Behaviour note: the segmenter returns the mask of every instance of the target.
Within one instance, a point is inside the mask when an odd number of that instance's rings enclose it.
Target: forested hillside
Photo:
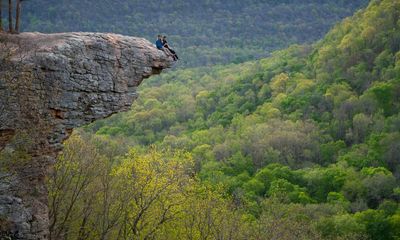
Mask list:
[[[333,28],[324,39],[313,45],[298,45],[273,53],[270,58],[240,64],[179,70],[147,81],[141,90],[141,96],[129,112],[95,123],[76,133],[67,143],[50,183],[52,213],[52,231],[59,236],[69,235],[69,240],[84,236],[88,239],[97,239],[104,235],[114,239],[142,239],[146,237],[160,239],[400,239],[400,229],[400,2],[396,0],[379,0],[370,2],[369,7]]]
[[[24,31],[58,32],[79,31],[113,32],[136,36],[141,36],[153,41],[158,33],[166,34],[170,37],[170,41],[181,55],[180,67],[209,65],[219,63],[241,62],[267,56],[273,50],[289,46],[290,44],[311,42],[321,38],[335,23],[346,16],[352,15],[354,11],[367,5],[368,0],[337,1],[325,0],[312,1],[308,0],[287,0],[283,1],[269,0],[265,1],[245,0],[217,0],[213,1],[179,0],[166,1],[162,0],[152,0],[148,1],[136,0],[88,0],[84,1],[74,0],[33,0],[23,2],[24,13],[22,26]]]

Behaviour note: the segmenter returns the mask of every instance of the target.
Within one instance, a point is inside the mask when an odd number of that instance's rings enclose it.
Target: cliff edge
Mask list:
[[[167,57],[163,52],[156,49],[151,43],[144,39],[112,34],[88,33],[67,33],[53,34],[25,33],[14,35],[0,33],[0,235],[0,239],[49,239],[47,196],[45,180],[58,154],[62,149],[62,143],[69,135],[73,129],[98,119],[104,118],[114,113],[128,110],[137,96],[136,87],[146,78],[172,65],[172,59]]]

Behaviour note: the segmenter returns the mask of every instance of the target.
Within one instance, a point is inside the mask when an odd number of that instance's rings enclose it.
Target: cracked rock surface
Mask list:
[[[25,33],[14,35],[0,33],[0,235],[0,239],[47,239],[49,223],[45,179],[62,147],[62,143],[71,133],[72,129],[119,112],[128,110],[137,95],[136,89],[144,79],[154,74],[159,74],[161,70],[170,67],[174,62],[145,39],[112,34],[90,33],[67,33],[53,34]]]

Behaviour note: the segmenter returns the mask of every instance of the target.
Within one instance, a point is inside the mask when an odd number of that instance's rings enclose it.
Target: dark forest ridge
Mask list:
[[[37,0],[24,2],[22,31],[56,32],[81,31],[98,32],[111,32],[142,37],[153,40],[158,32],[169,35],[170,42],[183,56],[179,66],[199,66],[235,62],[240,62],[266,56],[274,50],[285,47],[295,43],[309,43],[319,39],[337,22],[347,16],[351,15],[358,9],[367,5],[368,0],[337,1],[329,0],[290,0],[282,1],[270,0],[266,1],[254,0],[218,0],[214,1],[176,0],[169,1],[161,0],[151,0],[147,1],[135,0],[88,0],[84,1],[76,0]]]

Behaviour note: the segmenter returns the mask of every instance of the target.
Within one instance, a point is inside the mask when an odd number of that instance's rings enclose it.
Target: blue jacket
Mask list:
[[[163,48],[163,44],[161,40],[159,38],[156,42],[156,46],[158,49],[162,49]]]

